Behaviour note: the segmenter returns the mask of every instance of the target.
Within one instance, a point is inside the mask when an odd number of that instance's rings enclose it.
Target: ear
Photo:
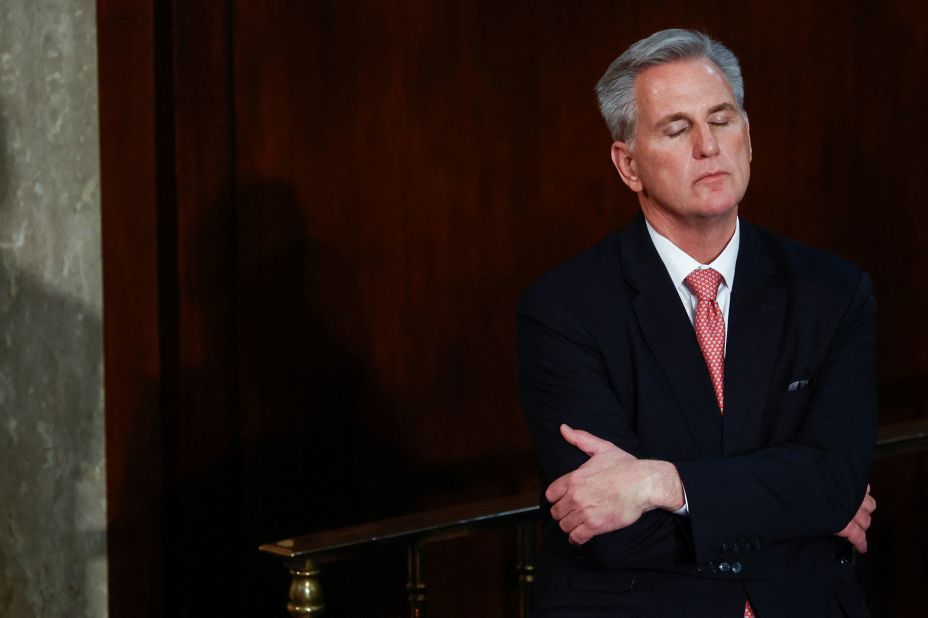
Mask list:
[[[752,162],[752,147],[750,133],[750,126],[749,121],[746,114],[744,114],[745,125],[746,139],[747,144],[749,151],[749,162]]]
[[[643,189],[643,185],[638,175],[637,164],[632,150],[629,144],[625,142],[617,141],[612,144],[611,155],[613,163],[623,182],[633,191],[639,194]]]

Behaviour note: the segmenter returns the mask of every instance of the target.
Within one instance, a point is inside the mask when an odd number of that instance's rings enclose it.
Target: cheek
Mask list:
[[[704,169],[704,165],[691,157],[687,157],[678,165],[679,173],[679,182],[689,185],[691,181],[687,179],[691,179]]]
[[[738,136],[733,136],[730,140],[726,140],[721,146],[723,154],[724,165],[728,166],[730,169],[739,171],[743,173],[750,163],[750,147]]]
[[[730,152],[735,153],[738,159],[738,162],[746,165],[750,163],[752,157],[751,150],[750,139],[746,132],[743,135],[739,135],[737,139],[733,141]]]
[[[692,167],[695,162],[691,157],[683,157],[665,156],[655,161],[653,165],[654,174],[654,178],[661,186],[665,191],[678,191],[689,185],[688,180],[693,172]]]
[[[744,177],[745,183],[750,175],[751,153],[749,145],[742,154],[740,164]]]

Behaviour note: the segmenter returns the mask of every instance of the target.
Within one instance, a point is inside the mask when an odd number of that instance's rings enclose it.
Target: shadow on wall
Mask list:
[[[275,560],[259,553],[257,545],[296,534],[402,513],[416,489],[407,483],[410,464],[398,443],[399,430],[389,426],[391,399],[356,346],[365,341],[360,320],[350,333],[337,330],[330,309],[360,304],[356,268],[351,259],[313,242],[302,207],[287,183],[267,181],[240,188],[235,198],[239,231],[233,235],[226,202],[198,210],[184,233],[185,242],[212,258],[234,256],[238,263],[200,263],[190,267],[198,287],[181,291],[184,317],[196,326],[179,345],[178,375],[165,375],[161,393],[152,385],[151,405],[164,419],[164,481],[158,504],[148,505],[163,514],[164,528],[155,535],[164,551],[163,613],[172,616],[210,616],[216,611],[217,591],[226,590],[235,600],[225,611],[230,616],[282,615],[289,577]],[[376,615],[382,596],[375,593],[340,595],[355,604],[343,611],[333,605],[332,615]],[[109,524],[114,549],[132,546],[132,522],[116,520]],[[377,585],[403,590],[402,564],[392,568],[396,581],[381,576],[368,562],[361,569]],[[128,453],[144,453],[151,436],[127,434]],[[157,401],[178,383],[177,407]],[[114,602],[127,596],[124,589],[111,591]],[[203,344],[197,355],[186,354],[192,343]],[[397,612],[403,612],[403,595],[396,595]]]
[[[5,115],[0,107],[0,497],[0,615],[11,618],[104,615],[106,599],[105,531],[99,527],[105,520],[105,478],[103,465],[102,336],[100,317],[79,302],[65,296],[19,268],[19,255],[32,249],[27,241],[27,214],[15,206],[16,161],[10,156]]]
[[[285,598],[287,575],[274,560],[256,553],[258,543],[396,514],[406,510],[416,490],[408,481],[413,467],[400,443],[401,429],[393,425],[395,397],[386,391],[368,357],[370,325],[363,320],[363,294],[360,288],[361,269],[354,258],[316,240],[306,206],[299,202],[291,185],[284,181],[266,181],[242,186],[237,193],[239,271],[237,281],[239,383],[243,457],[244,553],[243,575],[254,584],[247,589],[245,602],[252,615],[264,614]],[[376,615],[376,610],[384,611],[385,589],[403,590],[403,568],[392,568],[388,576],[368,563],[354,577],[375,583],[364,595],[331,595],[332,602],[353,597],[351,607],[330,606],[333,615]],[[398,613],[403,611],[401,595],[396,595]]]

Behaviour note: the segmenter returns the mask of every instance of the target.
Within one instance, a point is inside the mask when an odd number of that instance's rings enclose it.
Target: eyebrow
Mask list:
[[[713,107],[708,110],[708,115],[710,115],[722,111],[735,111],[734,106],[730,103],[726,102],[720,104]]]

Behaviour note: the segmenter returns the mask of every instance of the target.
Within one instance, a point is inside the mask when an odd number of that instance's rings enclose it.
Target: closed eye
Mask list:
[[[677,137],[683,135],[689,128],[689,123],[677,123],[669,125],[664,133],[669,137]]]

